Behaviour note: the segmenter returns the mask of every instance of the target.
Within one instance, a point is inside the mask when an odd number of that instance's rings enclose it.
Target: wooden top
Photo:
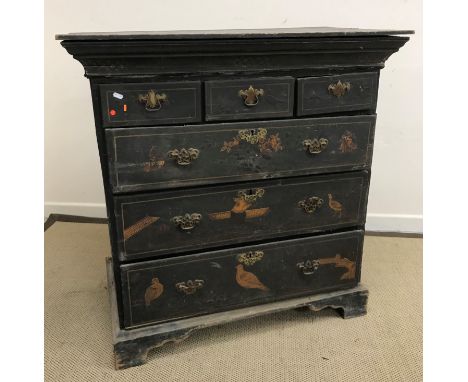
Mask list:
[[[80,33],[58,34],[55,36],[56,40],[92,41],[113,40],[194,40],[219,39],[235,39],[258,38],[306,38],[329,37],[377,36],[384,36],[410,34],[415,32],[411,30],[366,29],[350,28],[316,27],[310,27],[308,28],[286,28],[264,29],[243,29],[221,30],[161,31],[142,31],[120,32],[98,32]]]

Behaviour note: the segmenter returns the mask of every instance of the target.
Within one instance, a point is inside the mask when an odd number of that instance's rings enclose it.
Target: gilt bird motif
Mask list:
[[[236,280],[239,285],[244,288],[251,289],[259,289],[263,291],[268,291],[269,289],[264,284],[260,282],[256,275],[252,273],[245,270],[243,264],[238,264],[236,267],[237,270],[236,275]]]
[[[334,213],[340,217],[341,217],[343,207],[341,203],[333,199],[333,198],[332,194],[328,194],[329,202],[329,206],[334,212]]]
[[[151,302],[155,300],[160,297],[164,290],[164,286],[160,282],[158,278],[153,278],[150,286],[146,289],[145,296],[145,303],[146,307],[150,306]]]

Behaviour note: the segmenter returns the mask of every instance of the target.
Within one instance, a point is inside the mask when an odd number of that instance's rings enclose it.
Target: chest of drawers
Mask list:
[[[373,148],[379,75],[386,59],[407,42],[410,31],[396,31],[320,28],[301,29],[126,33],[78,33],[57,36],[69,53],[82,63],[90,83],[108,216],[112,256],[107,265],[117,369],[145,363],[148,349],[185,338],[195,329],[287,309],[305,307],[316,310],[328,307],[340,309],[345,318],[365,314],[368,291],[360,283],[363,239]]]

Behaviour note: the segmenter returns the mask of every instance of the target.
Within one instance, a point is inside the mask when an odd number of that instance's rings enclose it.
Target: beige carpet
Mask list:
[[[325,310],[317,313],[290,311],[201,330],[179,345],[171,344],[151,351],[146,365],[115,372],[113,365],[109,307],[106,286],[105,258],[110,254],[107,226],[98,224],[56,223],[45,234],[45,381],[159,381],[207,382],[212,381],[268,381],[334,381],[382,382],[387,381],[422,381],[422,239],[366,237],[362,281],[370,290],[368,316],[343,321],[333,310]]]

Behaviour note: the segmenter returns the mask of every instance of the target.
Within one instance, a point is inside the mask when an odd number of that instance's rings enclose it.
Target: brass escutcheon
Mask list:
[[[176,160],[177,164],[183,166],[190,165],[192,161],[198,158],[199,156],[200,151],[198,149],[192,148],[187,149],[183,148],[179,150],[177,149],[170,150],[168,153],[168,157],[172,159]]]
[[[160,110],[162,106],[162,102],[166,102],[167,98],[166,94],[159,94],[155,91],[151,89],[145,95],[141,95],[141,93],[138,97],[138,101],[141,103],[145,103],[145,109],[148,111],[155,111]]]
[[[189,280],[185,282],[180,282],[175,284],[177,291],[184,293],[188,295],[194,294],[197,290],[201,289],[204,285],[204,280],[198,279],[194,279],[196,280]]]
[[[244,98],[244,104],[249,107],[257,105],[259,101],[259,96],[263,96],[264,94],[264,90],[262,89],[255,89],[251,84],[248,89],[244,90],[240,90],[238,93],[240,97]]]
[[[188,231],[193,229],[199,224],[202,219],[202,215],[198,213],[191,213],[193,214],[186,213],[185,215],[181,216],[176,216],[171,219],[172,222],[182,230],[184,231]]]
[[[239,130],[238,133],[240,139],[245,141],[251,144],[256,144],[265,139],[267,135],[267,129],[263,128],[260,128],[256,129],[247,129]]]
[[[341,83],[340,79],[337,83],[328,85],[328,89],[329,93],[333,94],[334,96],[339,97],[343,96],[347,91],[349,92],[351,88],[351,84],[348,82]]]
[[[258,188],[253,191],[254,192],[248,193],[248,191],[246,190],[242,190],[238,191],[238,197],[243,199],[244,200],[249,203],[253,203],[254,202],[259,198],[263,197],[265,190],[262,188]]]
[[[307,139],[303,141],[303,144],[308,152],[311,154],[318,154],[322,152],[327,146],[329,141],[325,138],[321,138],[319,139],[315,138],[313,139]]]
[[[310,275],[314,273],[318,268],[320,264],[320,262],[319,260],[315,260],[309,261],[311,260],[307,260],[304,262],[298,263],[297,266],[302,272],[305,275]]]
[[[306,213],[311,214],[313,213],[319,208],[323,205],[323,199],[315,196],[314,197],[310,197],[304,200],[299,201],[298,204],[299,207],[303,208]]]
[[[263,258],[265,252],[261,251],[250,251],[246,253],[242,253],[238,255],[238,261],[243,264],[250,266],[259,261]]]

